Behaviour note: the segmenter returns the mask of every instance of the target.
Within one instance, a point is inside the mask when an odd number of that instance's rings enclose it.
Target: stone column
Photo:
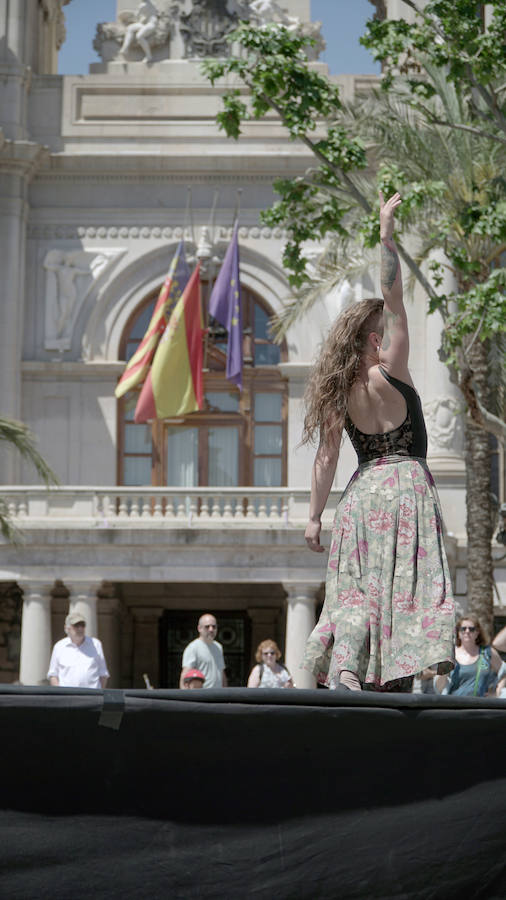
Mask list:
[[[286,664],[298,688],[315,688],[315,680],[311,674],[305,670],[300,668],[304,654],[307,639],[315,624],[315,601],[319,585],[304,583],[284,583],[283,586],[288,595],[287,602],[286,634],[285,643],[285,658]]]
[[[98,582],[91,583],[87,582],[77,583],[67,584],[71,593],[69,607],[69,613],[76,611],[83,614],[86,624],[86,635],[90,637],[99,637],[98,633],[97,612],[97,593],[100,583]]]
[[[20,667],[20,682],[24,685],[39,685],[47,682],[47,673],[50,659],[52,638],[51,631],[51,594],[52,584],[39,582],[33,582],[23,583],[19,583],[24,595],[23,602],[21,632]]]
[[[463,453],[464,439],[462,417],[464,403],[462,395],[457,386],[451,381],[449,369],[439,358],[439,352],[444,326],[442,316],[438,311],[425,317],[425,381],[423,393],[424,407],[429,441],[428,454],[431,465],[435,468],[441,466],[445,469],[463,467]],[[442,251],[436,250],[431,255],[432,259],[444,266],[442,272],[443,281],[437,289],[442,293],[449,294],[459,289],[453,274],[445,266],[448,261]]]
[[[439,311],[425,317],[425,381],[422,393],[424,413],[428,437],[428,463],[438,485],[446,528],[450,533],[463,534],[466,518],[465,501],[464,425],[463,420],[464,399],[458,387],[451,381],[449,370],[439,358],[438,352],[440,348],[443,329],[443,321]],[[457,289],[454,276],[444,268],[443,282],[438,290],[448,294]],[[439,251],[434,251],[432,258],[441,263],[445,263],[445,255]]]
[[[121,688],[121,638],[120,634],[122,603],[115,595],[114,585],[105,585],[100,591],[100,609],[98,615],[100,638],[103,645],[104,653],[110,675],[109,688]]]

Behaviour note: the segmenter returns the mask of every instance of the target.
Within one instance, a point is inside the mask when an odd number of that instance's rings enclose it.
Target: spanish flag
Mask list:
[[[203,333],[200,294],[200,265],[199,263],[190,278],[182,296],[176,305],[160,341],[151,366],[141,391],[135,412],[135,423],[141,423],[151,420],[179,416],[202,409],[203,403]]]
[[[147,331],[135,352],[128,362],[114,393],[118,399],[131,389],[143,381],[147,373],[160,339],[166,327],[171,309],[179,299],[189,279],[189,272],[184,251],[184,242],[180,241],[168,273],[160,291]]]

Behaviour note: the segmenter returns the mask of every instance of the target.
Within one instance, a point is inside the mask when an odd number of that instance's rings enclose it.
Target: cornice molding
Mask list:
[[[87,225],[46,223],[28,223],[28,238],[48,240],[61,239],[65,240],[74,239],[122,240],[133,239],[180,240],[183,236],[183,228],[179,226],[173,226],[158,224],[117,225],[103,224]],[[240,226],[239,237],[243,239],[273,239],[282,240],[286,238],[286,231],[280,228],[270,228],[256,225]],[[230,239],[232,235],[232,227],[217,226],[217,239]],[[196,223],[196,229],[202,227]]]
[[[223,184],[237,184],[238,180],[242,183],[249,184],[265,183],[270,184],[278,178],[287,177],[287,173],[282,171],[281,167],[267,172],[263,171],[255,174],[246,174],[239,168],[229,173],[223,172],[201,173],[189,172],[180,174],[166,171],[128,172],[117,174],[105,171],[82,173],[82,169],[70,169],[64,172],[44,170],[37,180],[38,184],[49,184],[61,182],[70,183],[74,185],[83,184],[108,183],[145,184],[159,183],[190,184],[209,184],[215,186]],[[104,159],[104,168],[111,163],[112,154]],[[304,171],[307,160],[301,159],[300,171]],[[234,161],[244,166],[244,159],[240,160],[230,160],[230,169]],[[80,165],[79,157],[75,155],[76,165]],[[288,177],[296,174],[295,170],[288,173]]]
[[[0,128],[0,174],[18,175],[27,179],[28,181],[32,180],[37,171],[49,158],[48,148],[40,144],[29,141],[17,141],[6,139]]]

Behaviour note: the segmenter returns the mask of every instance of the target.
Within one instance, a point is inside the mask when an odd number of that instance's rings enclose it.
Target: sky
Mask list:
[[[329,65],[331,74],[379,74],[380,69],[367,50],[358,43],[360,35],[365,31],[365,21],[373,16],[374,8],[368,0],[311,0],[311,20],[322,22],[322,32],[328,46],[321,59]],[[90,63],[100,61],[92,46],[97,22],[114,21],[116,16],[116,0],[71,0],[70,4],[64,7],[67,37],[59,53],[58,74],[88,74]],[[132,9],[138,8],[138,0],[132,0]]]

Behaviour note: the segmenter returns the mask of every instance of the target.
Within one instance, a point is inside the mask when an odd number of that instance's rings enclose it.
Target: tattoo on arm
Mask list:
[[[383,317],[384,328],[381,346],[383,351],[385,351],[389,349],[391,341],[391,335],[394,324],[398,318],[398,315],[388,310],[384,310]]]
[[[389,290],[391,289],[395,281],[399,267],[399,259],[394,245],[390,245],[382,241],[381,246],[381,286]]]

